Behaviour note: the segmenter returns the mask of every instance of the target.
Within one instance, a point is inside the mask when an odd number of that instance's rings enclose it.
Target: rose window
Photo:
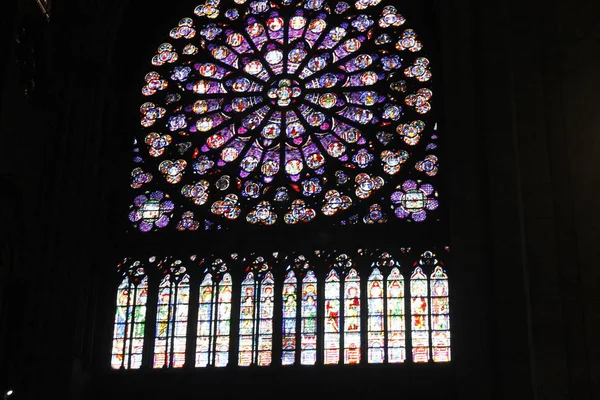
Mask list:
[[[195,7],[193,18],[183,18],[157,50],[142,89],[141,134],[136,141],[134,166],[155,179],[136,179],[131,185],[139,194],[157,190],[168,193],[174,204],[173,226],[193,214],[208,225],[238,219],[267,225],[309,223],[320,218],[328,218],[339,224],[373,223],[373,210],[396,217],[376,221],[420,221],[435,208],[422,205],[437,197],[437,189],[424,193],[410,192],[391,198],[397,186],[409,181],[434,189],[439,157],[436,153],[437,127],[430,114],[435,101],[430,63],[417,34],[393,5],[379,0],[359,0],[353,3],[339,1],[239,0],[230,3],[210,0]],[[140,210],[143,219],[152,220],[153,204]],[[420,215],[413,220],[403,213]],[[399,206],[405,211],[393,213]]]

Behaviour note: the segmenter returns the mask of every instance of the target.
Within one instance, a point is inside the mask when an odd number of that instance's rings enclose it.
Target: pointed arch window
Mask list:
[[[325,296],[324,301],[325,307],[324,320],[325,318],[324,329],[324,364],[338,364],[340,359],[340,286],[340,280],[337,271],[332,269],[329,273],[325,280]]]
[[[283,306],[282,343],[282,365],[292,365],[295,363],[296,351],[296,340],[297,308],[297,281],[295,271],[291,270],[287,274],[283,284],[282,302]]]
[[[342,317],[344,321],[344,335],[343,339],[344,345],[344,364],[356,364],[360,363],[361,357],[361,303],[360,279],[356,270],[352,268],[348,272],[344,281],[344,311]]]
[[[291,365],[296,364],[298,354],[301,365],[315,365],[317,356],[317,279],[310,264],[304,255],[297,255],[292,264],[287,267],[287,274],[283,283],[282,298],[282,365]],[[297,346],[299,337],[300,347]],[[300,279],[300,288],[297,283]],[[300,296],[297,294],[300,289]]]
[[[256,321],[256,316],[255,312],[256,304],[256,283],[253,272],[249,272],[246,276],[241,285],[240,325],[239,332],[239,356],[238,354],[239,365],[246,366],[251,365],[255,358],[256,338],[256,333],[255,329]]]
[[[302,281],[301,325],[301,365],[315,365],[317,358],[317,312],[318,308],[317,287],[317,279],[313,270],[308,270],[305,275]]]
[[[404,297],[404,281],[399,269],[400,265],[389,253],[383,252],[372,266],[372,271],[368,281],[368,350],[369,363],[403,363],[406,358],[405,327],[404,316],[405,312]],[[388,273],[385,282],[383,273]]]
[[[239,348],[238,365],[243,366],[255,365],[262,366],[271,365],[272,356],[273,334],[274,300],[274,280],[271,268],[265,261],[263,257],[257,257],[251,266],[247,267],[247,274],[241,285],[240,319],[239,338]]]
[[[429,310],[428,287],[427,277],[420,266],[414,269],[410,279],[411,307],[411,320],[412,352],[413,361],[419,363],[428,362],[430,358],[429,343],[430,338],[429,323]]]
[[[139,261],[135,261],[131,266],[120,266],[124,270],[123,274],[125,275],[118,288],[117,293],[116,310],[113,337],[111,368],[116,369],[120,368],[131,369],[137,369],[141,367],[146,318],[146,307],[148,292],[148,278],[145,270]]]
[[[384,288],[383,276],[378,268],[374,268],[368,279],[368,363],[383,363],[385,359],[385,348],[384,295]]]
[[[431,303],[432,325],[432,340],[433,362],[447,362],[451,360],[450,333],[449,296],[448,276],[443,270],[441,266],[437,265],[430,278],[431,286]]]
[[[353,266],[352,260],[345,254],[337,255],[325,282],[324,345],[324,364],[338,364],[342,356],[343,364],[358,364],[361,359],[361,303],[360,280],[357,270]],[[339,355],[342,350],[343,356]]]
[[[189,276],[180,260],[176,260],[171,266],[163,269],[163,277],[160,283],[157,304],[157,314],[153,367],[158,368],[168,367],[177,368],[183,367],[185,363],[189,300],[190,293]]]
[[[450,343],[449,296],[448,277],[431,251],[426,251],[419,261],[419,265],[414,270],[411,276],[410,288],[411,292],[411,330],[414,362],[429,362],[433,350],[433,362],[447,362],[451,360]],[[422,269],[433,270],[429,279]]]
[[[209,366],[222,367],[228,365],[230,348],[231,308],[232,298],[232,279],[227,267],[222,259],[217,259],[205,272],[199,291],[199,301],[195,367],[205,367]]]
[[[406,339],[405,316],[404,279],[397,266],[393,267],[387,279],[387,341],[388,363],[400,363],[406,361]]]

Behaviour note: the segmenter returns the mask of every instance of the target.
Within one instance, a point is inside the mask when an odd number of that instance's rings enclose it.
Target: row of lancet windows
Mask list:
[[[258,257],[246,269],[237,284],[223,260],[217,259],[199,278],[198,284],[192,284],[190,274],[181,261],[176,261],[162,271],[156,302],[155,324],[150,365],[154,368],[179,368],[184,366],[193,346],[193,367],[225,367],[229,364],[267,366],[275,363],[283,365],[356,364],[447,362],[451,359],[450,344],[448,276],[429,251],[411,268],[409,279],[405,279],[399,265],[385,252],[363,277],[346,254],[339,255],[333,265],[320,278],[302,255],[295,259],[295,267],[279,270]],[[151,282],[143,265],[136,261],[128,269],[117,291],[117,303],[112,345],[111,368],[136,369],[142,367],[142,357],[149,340],[146,336],[148,297]],[[193,285],[197,290],[195,295],[194,314],[190,313]],[[188,331],[196,332],[192,338]],[[194,326],[190,327],[192,315]]]

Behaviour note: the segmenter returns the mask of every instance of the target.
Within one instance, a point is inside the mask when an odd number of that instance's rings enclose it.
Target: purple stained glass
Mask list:
[[[248,2],[238,1],[225,7],[213,0],[197,6],[190,17],[182,18],[151,58],[152,69],[144,77],[140,143],[146,143],[147,154],[163,166],[163,170],[153,170],[145,161],[144,146],[139,146],[135,161],[143,167],[133,178],[132,188],[166,193],[160,198],[136,193],[129,219],[141,232],[168,227],[175,206],[209,207],[217,218],[236,219],[238,214],[251,224],[257,219],[250,215],[262,201],[281,202],[286,206],[272,209],[276,224],[284,224],[292,202],[300,196],[308,209],[319,210],[326,216],[340,215],[338,221],[348,221],[352,214],[365,223],[386,222],[387,218],[379,217],[353,188],[346,190],[341,186],[353,181],[362,169],[372,169],[371,175],[386,173],[383,186],[405,184],[388,198],[381,199],[381,210],[393,208],[397,220],[423,221],[428,212],[440,206],[435,189],[428,183],[419,187],[406,175],[410,169],[397,167],[394,158],[380,154],[404,154],[403,162],[409,162],[417,146],[433,147],[418,140],[432,128],[420,120],[431,109],[436,97],[431,89],[432,62],[419,53],[424,45],[416,32],[405,25],[407,21],[389,0],[361,0],[354,2],[311,0],[299,3],[288,0],[255,0]],[[221,212],[223,195],[211,189],[225,174],[231,179],[227,194],[246,201],[234,214]],[[180,199],[182,187],[195,184],[199,174],[211,185],[206,201],[196,203],[189,197]],[[428,161],[414,167],[432,177],[437,174],[437,166]],[[176,175],[165,172],[168,160],[183,160]],[[331,189],[343,196],[344,208],[331,199]],[[286,187],[293,196],[282,197],[273,185],[276,181],[278,187]],[[332,175],[342,167],[349,179],[339,180]],[[422,125],[416,134],[403,128],[418,122]],[[419,190],[427,199],[416,199],[413,190]]]
[[[424,211],[420,211],[415,213],[412,215],[413,220],[419,222],[425,220],[426,216],[426,212]]]
[[[416,189],[417,185],[417,184],[415,181],[411,180],[406,180],[402,185],[402,189],[403,189],[406,191]]]
[[[175,205],[171,200],[167,199],[163,200],[165,196],[162,192],[156,191],[149,194],[149,196],[143,195],[137,196],[134,200],[133,210],[129,214],[130,221],[138,224],[138,228],[143,232],[148,232],[155,226],[162,228],[168,224],[170,217]]]

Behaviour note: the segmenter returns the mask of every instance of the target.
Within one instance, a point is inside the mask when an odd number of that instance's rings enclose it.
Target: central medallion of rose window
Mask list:
[[[293,102],[300,96],[302,92],[299,85],[297,81],[295,81],[288,79],[281,79],[275,82],[269,90],[267,94],[273,104],[283,107],[289,106]]]

